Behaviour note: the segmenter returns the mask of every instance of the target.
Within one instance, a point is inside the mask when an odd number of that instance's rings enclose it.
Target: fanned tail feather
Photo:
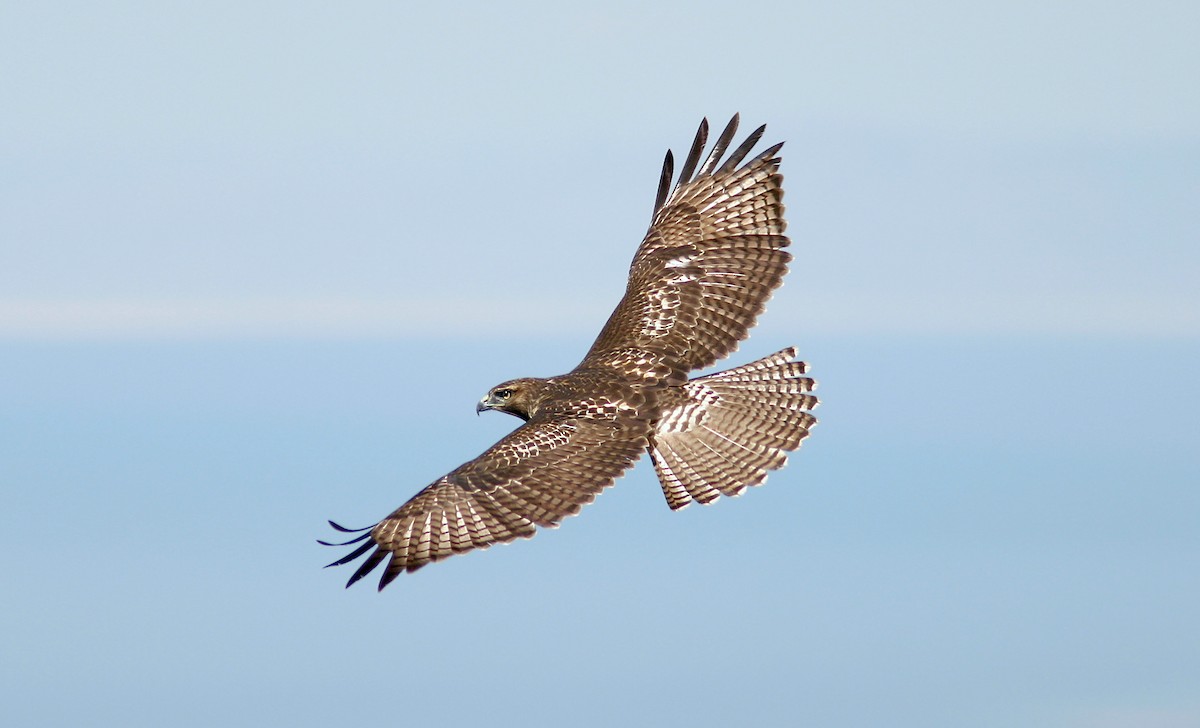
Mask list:
[[[750,486],[764,483],[769,471],[785,466],[788,452],[797,449],[817,422],[812,410],[820,403],[812,392],[816,385],[804,362],[795,361],[796,349],[790,348],[737,368],[694,379],[674,391],[673,400],[666,403],[648,448],[669,506],[676,510],[696,501],[707,504],[723,495],[736,496]]]

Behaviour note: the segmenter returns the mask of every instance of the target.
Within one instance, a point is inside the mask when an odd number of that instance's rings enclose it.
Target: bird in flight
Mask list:
[[[378,586],[381,590],[402,573],[463,552],[533,536],[538,527],[554,527],[592,501],[648,451],[671,509],[736,495],[766,480],[768,471],[780,468],[816,423],[814,381],[792,347],[736,368],[690,379],[688,374],[726,357],[743,340],[786,273],[790,259],[783,215],[779,143],[749,158],[766,127],[759,127],[726,157],[739,125],[735,114],[706,156],[708,121],[703,120],[676,181],[672,152],[667,151],[649,230],[634,256],[625,293],[580,364],[567,374],[546,378],[519,378],[495,385],[477,405],[477,411],[496,410],[519,417],[524,423],[485,452],[435,481],[376,525],[351,530],[330,521],[336,531],[358,535],[330,546],[358,546],[328,566],[345,565],[371,552],[347,581],[350,586],[387,561]]]

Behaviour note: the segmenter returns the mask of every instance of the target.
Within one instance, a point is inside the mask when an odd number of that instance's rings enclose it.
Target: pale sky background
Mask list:
[[[397,3],[0,3],[0,477],[6,593],[0,604],[0,724],[30,726],[328,725],[372,721],[441,725],[1200,726],[1200,455],[1196,446],[1200,340],[1200,6],[1195,3],[673,3],[404,5]],[[735,110],[782,150],[795,267],[733,365],[796,343],[822,383],[821,425],[787,468],[741,499],[671,514],[645,462],[562,529],[407,575],[378,595],[368,583],[342,591],[348,569],[320,571],[337,554],[316,545],[328,518],[365,526],[511,429],[517,421],[471,411],[486,388],[513,375],[553,375],[574,366],[621,293],[628,263],[648,221],[664,149],[684,153],[702,115],[719,127]]]

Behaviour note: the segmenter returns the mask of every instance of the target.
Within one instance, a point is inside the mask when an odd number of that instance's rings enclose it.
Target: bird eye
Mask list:
[[[495,396],[500,399],[505,399],[509,398],[512,394],[512,390],[507,388],[502,389],[495,390]]]

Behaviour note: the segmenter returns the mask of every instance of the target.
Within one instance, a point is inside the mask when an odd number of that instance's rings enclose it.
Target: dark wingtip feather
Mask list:
[[[362,545],[349,554],[339,559],[327,564],[325,568],[342,565],[350,562],[358,558],[376,545],[372,540]]]
[[[709,128],[706,116],[702,120],[675,187],[676,190],[690,181],[706,145]]]
[[[653,214],[657,214],[664,204],[670,190],[674,164],[672,151],[668,150],[666,153],[663,166],[660,177],[656,200],[653,210]]]
[[[350,553],[328,564],[325,568],[344,565],[357,559],[373,548],[377,549],[358,568],[347,583],[347,588],[370,572],[384,557],[388,552],[378,548],[376,542],[370,538],[374,526],[355,529],[350,529],[330,520],[329,524],[336,530],[340,532],[358,535],[343,542],[333,542],[318,540],[320,544],[327,546],[346,546],[365,541]]]
[[[348,588],[374,570],[383,559],[387,556],[388,552],[378,548],[367,560],[363,562],[349,579],[346,584],[346,588]]]
[[[403,568],[393,568],[391,564],[387,567],[380,578],[377,590],[381,591],[394,580],[403,572]]]
[[[740,122],[740,114],[735,113],[720,134],[697,173],[696,169],[707,142],[709,127],[707,117],[703,118],[676,182],[672,188],[674,159],[671,151],[667,152],[659,182],[654,211],[655,216],[666,203],[670,196],[696,178],[719,174],[725,174],[735,170],[760,140],[766,129],[766,124],[757,128],[722,162],[724,156],[737,132]],[[754,158],[772,158],[784,144],[778,143]]]
[[[370,537],[370,533],[368,532],[342,542],[331,542],[319,539],[317,541],[320,545],[338,547],[350,545],[361,541]]]
[[[717,173],[719,174],[731,172],[736,169],[752,148],[758,143],[766,129],[766,125],[762,125],[749,135],[737,149],[731,154],[721,166]]]
[[[740,120],[740,115],[735,113],[717,140],[700,170],[697,176],[702,177],[711,174],[725,152],[736,133]]]
[[[347,528],[331,520],[328,520],[329,525],[340,532],[349,533],[356,533],[369,530],[375,526],[373,525],[356,529]]]
[[[785,144],[785,142],[779,142],[757,155],[756,159],[767,159],[774,158]]]

